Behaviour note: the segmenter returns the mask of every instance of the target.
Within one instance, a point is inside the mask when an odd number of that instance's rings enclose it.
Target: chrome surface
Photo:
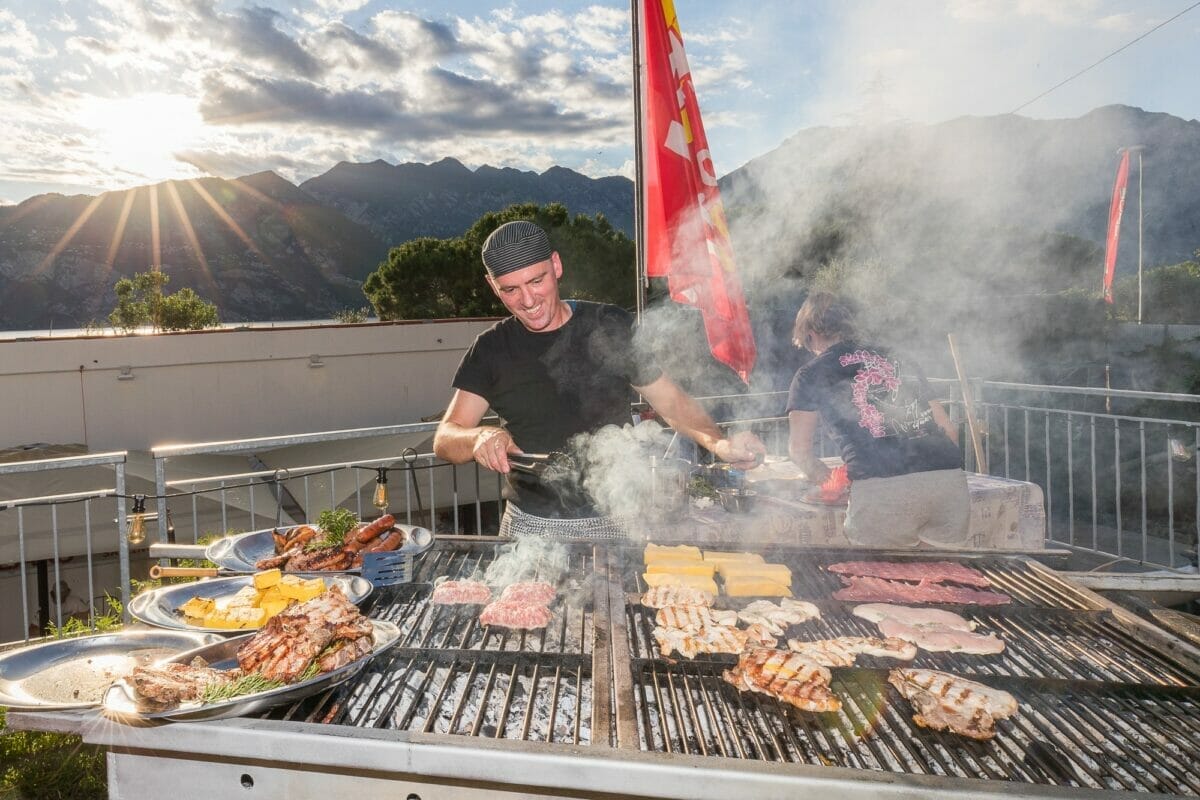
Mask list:
[[[205,551],[205,557],[222,568],[235,572],[251,573],[257,571],[255,565],[259,560],[275,555],[272,529],[242,533],[221,538],[209,544]],[[435,538],[428,529],[407,525],[395,525],[406,532],[406,541],[396,552],[417,556],[429,550]],[[337,572],[356,573],[362,571],[356,568]],[[285,530],[294,526],[278,529]]]

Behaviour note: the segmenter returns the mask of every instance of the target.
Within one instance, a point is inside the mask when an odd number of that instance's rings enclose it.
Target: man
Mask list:
[[[759,462],[766,449],[749,431],[726,437],[702,408],[657,367],[638,358],[633,347],[632,317],[621,308],[605,304],[561,299],[558,284],[564,269],[544,230],[530,221],[513,221],[500,226],[484,241],[482,256],[489,284],[511,315],[480,335],[464,356],[453,382],[455,391],[434,438],[434,453],[453,464],[473,461],[507,476],[504,496],[509,502],[501,526],[501,534],[537,534],[584,538],[621,536],[621,529],[612,519],[602,516],[589,497],[511,469],[509,455],[567,451],[574,436],[593,433],[605,426],[629,424],[632,389],[641,394],[667,424],[735,467],[748,468]],[[479,425],[490,406],[504,422],[500,427]]]

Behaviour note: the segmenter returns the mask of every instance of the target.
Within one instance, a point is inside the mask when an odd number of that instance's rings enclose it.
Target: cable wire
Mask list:
[[[1012,110],[1009,114],[1015,114],[1023,109],[1053,92],[1067,83],[1079,77],[1163,27],[1196,8],[1200,5],[1199,0],[1172,17],[1159,24],[1085,68],[1065,79],[1054,86]]]

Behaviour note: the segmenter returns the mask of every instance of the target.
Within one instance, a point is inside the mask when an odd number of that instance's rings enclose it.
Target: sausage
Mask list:
[[[397,549],[403,543],[405,536],[404,531],[398,528],[393,528],[387,535],[370,544],[363,552],[383,552]]]
[[[395,517],[391,514],[385,514],[371,522],[357,534],[355,538],[362,542],[368,542],[384,533],[393,527],[395,523]]]
[[[312,539],[318,534],[318,530],[314,527],[309,525],[301,525],[293,531],[287,542],[288,549],[304,545]]]
[[[342,552],[352,556],[357,554],[369,545],[371,542],[361,541],[356,538],[348,536],[346,542],[342,548]]]

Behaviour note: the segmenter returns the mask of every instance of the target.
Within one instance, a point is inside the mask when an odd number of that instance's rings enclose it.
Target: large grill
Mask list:
[[[438,607],[429,602],[434,577],[465,578],[489,569],[510,545],[474,537],[441,540],[420,562],[415,583],[381,589],[368,602],[369,615],[399,624],[402,640],[349,683],[257,719],[171,725],[149,731],[93,726],[84,731],[90,740],[128,747],[113,759],[116,772],[147,784],[148,753],[195,772],[205,781],[269,779],[263,768],[322,777],[306,795],[288,777],[289,796],[323,797],[334,779],[408,781],[458,787],[447,796],[468,796],[464,775],[487,797],[508,791],[549,796],[612,794],[670,797],[794,796],[803,788],[833,797],[880,797],[893,790],[926,796],[991,795],[1008,797],[1091,796],[1098,791],[1200,797],[1200,652],[1024,557],[957,555],[1014,598],[1011,606],[958,609],[1007,643],[1004,653],[988,656],[921,653],[911,665],[965,675],[1010,692],[1020,701],[1020,713],[999,722],[995,739],[980,742],[915,726],[912,707],[886,682],[888,662],[863,656],[855,668],[834,669],[832,689],[843,701],[839,713],[805,714],[764,695],[739,692],[721,678],[736,658],[717,655],[677,661],[659,657],[652,634],[654,616],[641,606],[641,547],[567,543],[554,563],[531,562],[519,579],[565,576],[550,627],[531,634],[479,626],[476,606]],[[877,629],[829,597],[842,583],[823,567],[836,560],[919,558],[891,553],[837,552],[773,546],[761,552],[792,567],[797,596],[817,602],[823,616],[788,631],[792,637],[814,639],[845,635],[876,635]],[[737,608],[741,599],[720,598],[718,604]]]

